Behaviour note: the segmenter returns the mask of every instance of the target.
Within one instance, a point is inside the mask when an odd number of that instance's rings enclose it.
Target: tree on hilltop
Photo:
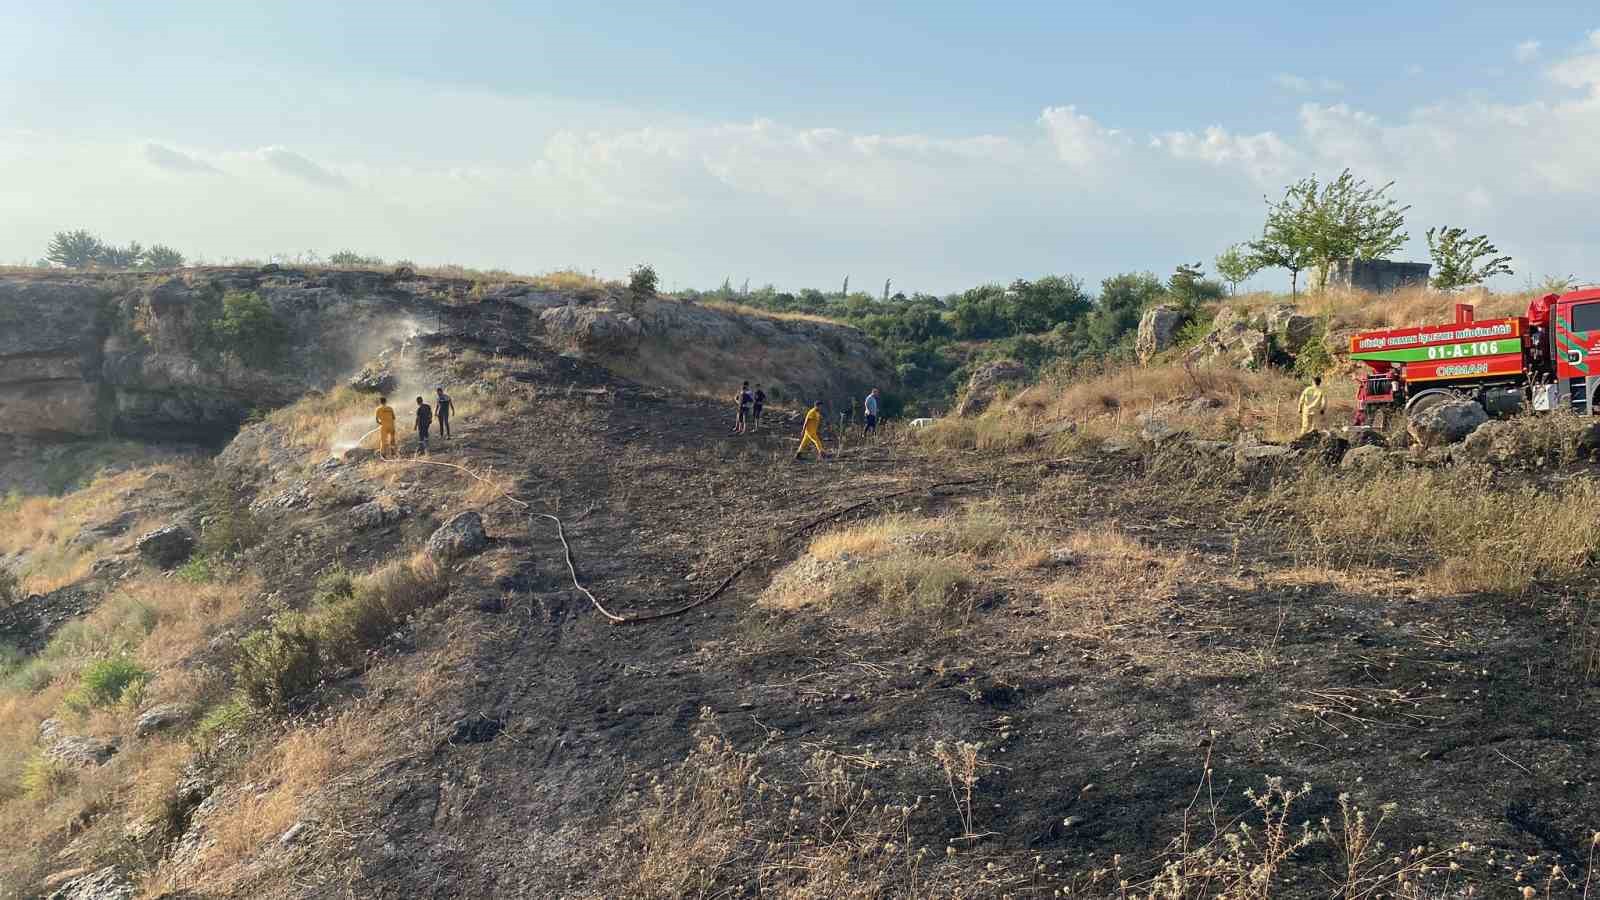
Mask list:
[[[118,247],[110,245],[102,245],[95,261],[99,265],[109,269],[131,269],[139,266],[144,258],[146,251],[139,242],[134,241],[123,247]]]
[[[1291,271],[1292,291],[1296,289],[1298,272],[1313,267],[1318,273],[1317,290],[1323,289],[1335,261],[1346,259],[1384,259],[1404,245],[1408,236],[1404,231],[1404,215],[1411,207],[1399,205],[1387,195],[1394,182],[1375,187],[1345,170],[1335,179],[1323,185],[1315,175],[1288,186],[1281,201],[1267,200],[1268,211],[1262,238],[1249,244],[1251,259],[1262,267],[1286,268]]]
[[[1230,246],[1214,259],[1215,272],[1228,284],[1230,295],[1237,293],[1238,285],[1250,278],[1261,268],[1247,245],[1235,244]]]
[[[45,258],[51,263],[73,269],[82,269],[90,267],[98,260],[103,248],[102,240],[85,230],[78,230],[57,232],[52,238],[48,245]]]
[[[1465,229],[1457,227],[1429,228],[1425,234],[1430,254],[1436,267],[1436,273],[1432,280],[1433,286],[1440,290],[1452,290],[1460,287],[1481,284],[1492,276],[1514,274],[1510,265],[1512,257],[1503,256],[1483,233],[1469,238]]]
[[[143,262],[144,267],[154,269],[170,269],[182,267],[185,262],[184,254],[166,245],[156,244],[145,251]]]

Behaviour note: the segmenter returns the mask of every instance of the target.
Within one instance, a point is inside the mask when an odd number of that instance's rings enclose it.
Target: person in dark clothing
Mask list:
[[[419,443],[419,454],[426,454],[428,450],[428,438],[433,416],[431,407],[420,396],[416,398],[417,407],[415,420]]]
[[[443,387],[439,385],[436,389],[436,398],[434,406],[434,414],[438,424],[438,432],[441,438],[447,438],[451,436],[450,417],[453,410],[453,402],[450,396],[444,391]]]
[[[753,393],[753,409],[751,421],[753,431],[759,431],[759,427],[766,399],[766,395],[761,386],[757,384]]]

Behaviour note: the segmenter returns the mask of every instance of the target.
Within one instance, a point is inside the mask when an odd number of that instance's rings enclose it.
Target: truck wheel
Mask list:
[[[1426,410],[1446,401],[1458,398],[1453,392],[1442,390],[1429,390],[1421,393],[1410,399],[1407,403],[1405,409],[1408,417],[1417,416]]]

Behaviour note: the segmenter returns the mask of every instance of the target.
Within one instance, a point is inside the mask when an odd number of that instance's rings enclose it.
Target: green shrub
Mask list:
[[[288,345],[289,333],[285,324],[279,319],[269,303],[254,292],[230,292],[223,296],[220,305],[213,305],[209,316],[203,316],[196,328],[196,338],[202,350],[218,355],[232,355],[248,366],[264,369],[280,361]]]
[[[195,501],[200,510],[203,523],[197,549],[198,555],[210,557],[215,561],[225,559],[256,545],[264,538],[265,528],[243,499],[236,496],[231,484],[218,478],[204,487]]]
[[[23,693],[37,693],[52,683],[67,667],[63,661],[36,656],[22,659],[6,672],[2,683],[5,690]]]
[[[203,747],[213,746],[226,735],[241,733],[249,729],[256,719],[255,710],[239,697],[235,697],[209,710],[200,720],[195,730],[195,739]]]
[[[1299,377],[1310,378],[1324,374],[1333,368],[1334,361],[1325,344],[1320,330],[1302,346],[1295,357],[1293,369]]]
[[[215,568],[210,556],[203,554],[196,554],[176,569],[174,574],[179,580],[191,584],[201,584],[213,581],[215,577]]]
[[[282,708],[311,692],[321,680],[323,660],[321,642],[304,616],[290,613],[277,616],[269,627],[246,636],[240,643],[239,656],[234,665],[234,672],[240,696],[253,707],[260,709]]]
[[[39,752],[35,752],[24,766],[20,779],[21,786],[26,795],[37,798],[49,798],[72,784],[76,779],[76,770],[67,764]]]
[[[59,660],[124,654],[136,648],[159,624],[160,616],[156,609],[140,600],[124,596],[116,596],[105,602],[107,615],[92,620],[79,619],[68,622],[59,629],[40,655],[45,658]]]
[[[359,665],[364,662],[367,651],[380,645],[419,610],[441,599],[447,587],[435,569],[420,571],[416,565],[400,563],[390,565],[353,582],[347,575],[334,582],[341,588],[348,586],[349,592],[317,613],[314,620],[317,632],[332,658],[345,665]]]
[[[136,702],[143,688],[152,677],[151,673],[127,657],[114,657],[93,662],[81,671],[79,686],[64,700],[69,707],[79,711],[113,705],[125,699]]]
[[[355,578],[341,566],[337,566],[319,578],[314,595],[313,603],[318,606],[327,606],[348,600],[355,595]]]

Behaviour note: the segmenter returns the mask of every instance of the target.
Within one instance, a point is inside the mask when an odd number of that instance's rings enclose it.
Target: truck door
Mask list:
[[[1558,302],[1552,318],[1554,332],[1553,350],[1556,361],[1556,374],[1563,395],[1569,396],[1572,409],[1586,415],[1596,414],[1594,398],[1597,384],[1600,380],[1600,298],[1579,302]]]

